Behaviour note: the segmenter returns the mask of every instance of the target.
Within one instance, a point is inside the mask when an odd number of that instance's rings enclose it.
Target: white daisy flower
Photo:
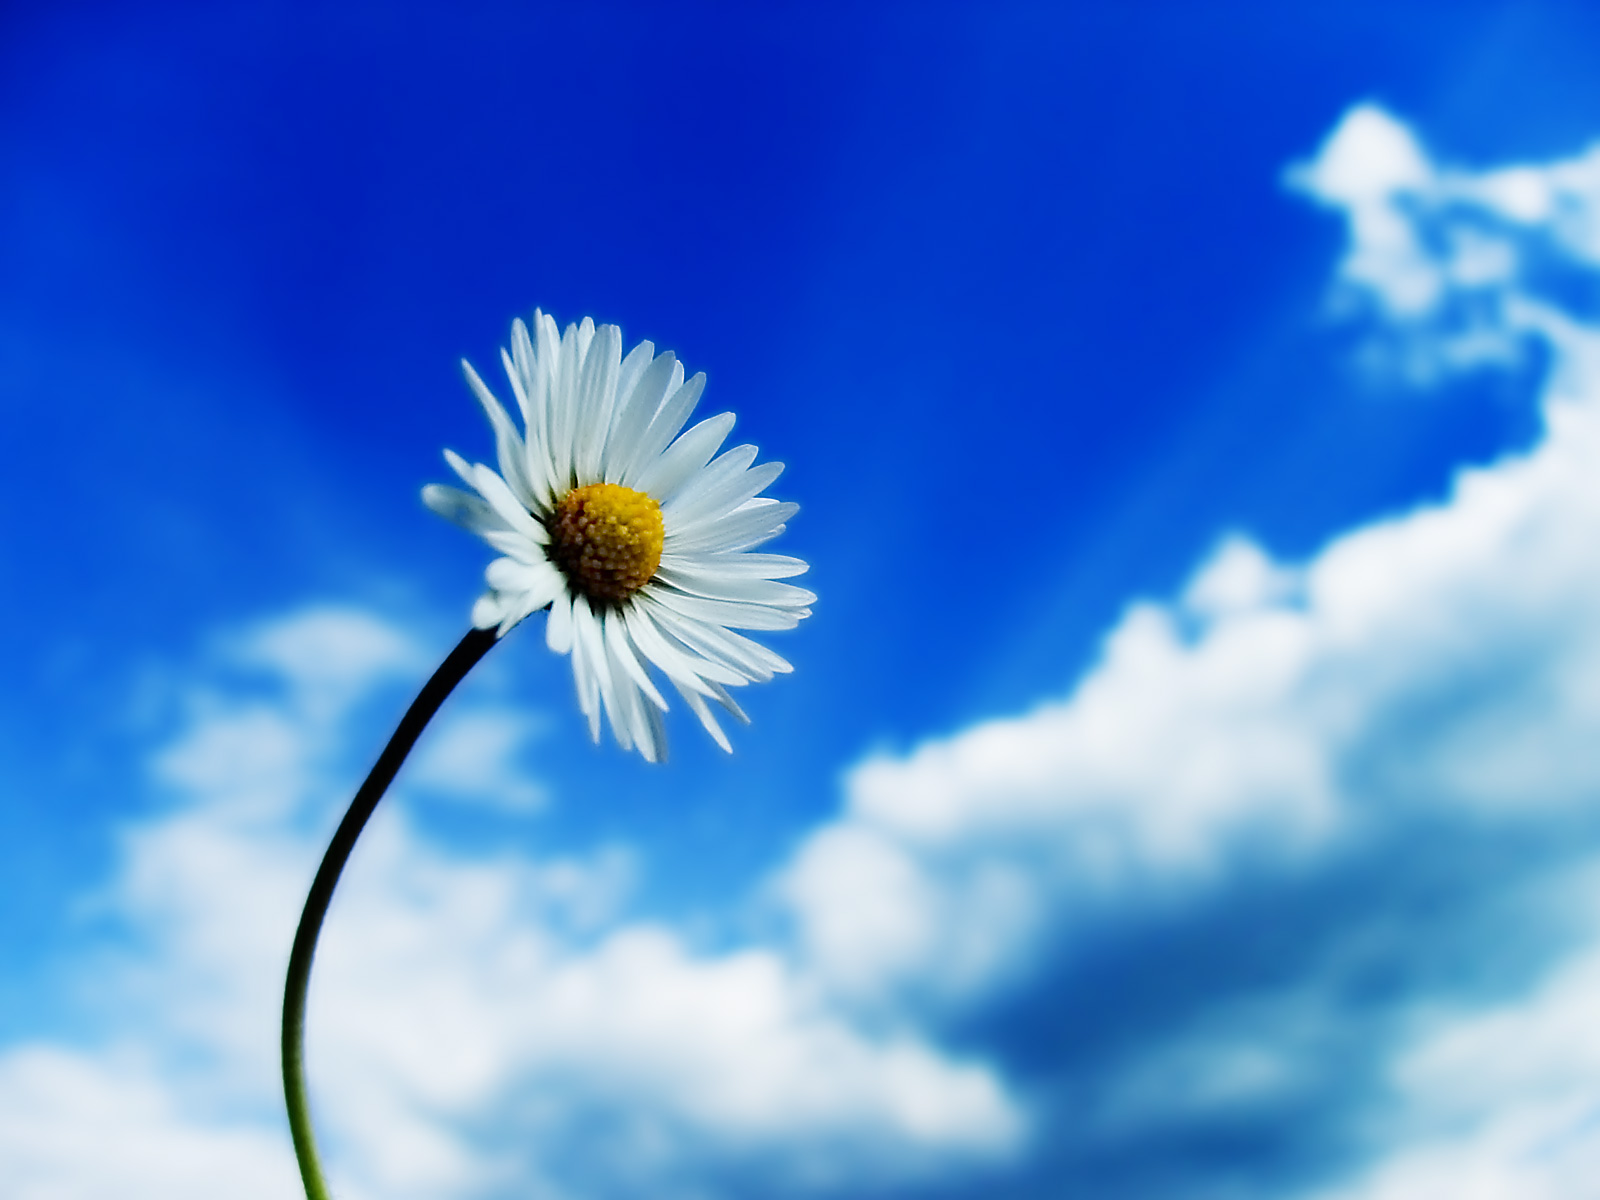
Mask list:
[[[750,551],[781,533],[798,506],[757,495],[782,473],[781,462],[753,466],[758,448],[744,444],[714,457],[736,420],[729,412],[709,418],[680,434],[704,387],[703,372],[686,381],[675,355],[642,341],[623,359],[620,328],[586,320],[561,334],[551,317],[535,310],[533,334],[520,319],[513,323],[511,352],[501,354],[523,420],[523,435],[468,362],[462,366],[495,431],[499,472],[446,451],[447,461],[473,492],[432,484],[422,490],[427,506],[480,536],[503,555],[487,567],[488,590],[473,606],[473,626],[503,635],[528,615],[548,606],[547,641],[552,651],[571,655],[578,701],[598,742],[603,706],[619,744],[655,762],[666,752],[662,713],[669,706],[649,671],[652,665],[669,681],[724,750],[732,750],[707,701],[749,723],[727,689],[793,669],[781,656],[733,630],[788,630],[809,614],[813,593],[778,581],[808,570],[801,559]]]

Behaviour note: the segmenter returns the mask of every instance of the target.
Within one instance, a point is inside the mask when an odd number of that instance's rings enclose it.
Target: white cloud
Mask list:
[[[815,995],[781,952],[757,947],[707,957],[670,928],[622,919],[635,855],[612,845],[580,860],[535,861],[520,856],[460,857],[427,841],[404,812],[405,787],[442,788],[461,770],[467,795],[506,783],[515,797],[538,798],[540,785],[517,773],[512,752],[531,722],[516,710],[464,706],[453,712],[399,796],[378,813],[353,858],[324,935],[311,997],[308,1059],[314,1099],[342,1196],[497,1195],[543,1177],[550,1190],[596,1194],[759,1161],[779,1191],[853,1180],[893,1180],[1005,1158],[1024,1133],[1020,1111],[989,1068],[945,1054],[912,1031],[863,1029]],[[422,660],[413,639],[365,614],[315,610],[257,630],[227,646],[222,662],[265,669],[280,686],[268,696],[218,680],[196,688],[189,727],[152,760],[154,778],[175,798],[171,812],[126,831],[122,866],[100,901],[124,922],[133,943],[85,963],[81,983],[105,1030],[98,1048],[28,1044],[0,1053],[0,1114],[15,1112],[27,1200],[98,1195],[247,1195],[292,1192],[293,1163],[278,1113],[276,1030],[283,963],[314,860],[350,784],[339,745],[368,689]],[[594,1162],[561,1164],[565,1146],[597,1127],[615,1131],[614,1151]],[[504,1110],[525,1113],[513,1130],[497,1132]],[[249,1186],[234,1187],[232,1171],[249,1172]]]
[[[1458,581],[1459,607],[1484,640],[1500,643],[1505,659],[1523,664],[1482,681],[1505,692],[1502,704],[1460,712],[1404,769],[1413,780],[1433,779],[1464,802],[1537,818],[1555,805],[1592,808],[1600,793],[1600,614],[1595,533],[1600,515],[1600,332],[1581,315],[1562,311],[1529,281],[1533,268],[1553,257],[1582,270],[1600,265],[1600,151],[1599,144],[1575,159],[1482,172],[1434,171],[1411,193],[1416,238],[1439,234],[1439,225],[1475,226],[1479,258],[1496,264],[1471,278],[1456,265],[1456,287],[1496,290],[1503,341],[1535,336],[1553,352],[1546,398],[1547,440],[1524,462],[1511,462],[1467,480],[1480,534],[1496,552],[1477,577]],[[1561,920],[1582,930],[1579,950],[1544,980],[1485,1011],[1445,1009],[1425,1016],[1422,1032],[1391,1061],[1392,1096],[1374,1144],[1374,1163],[1349,1182],[1316,1193],[1323,1200],[1566,1200],[1600,1196],[1600,1045],[1593,1017],[1600,1008],[1600,892],[1591,882],[1563,899]],[[1463,555],[1459,540],[1425,527],[1409,548],[1430,574]],[[1380,272],[1372,290],[1384,301],[1387,287]],[[1340,129],[1357,127],[1354,113]]]
[[[1600,263],[1600,142],[1571,160],[1477,171],[1438,164],[1425,152],[1409,128],[1378,106],[1358,105],[1345,115],[1313,160],[1290,169],[1286,177],[1291,187],[1344,215],[1350,241],[1339,271],[1336,310],[1372,308],[1384,319],[1367,349],[1371,365],[1383,370],[1397,369],[1417,383],[1430,383],[1479,365],[1515,363],[1538,332],[1528,310],[1541,267],[1591,269]]]
[[[844,816],[814,832],[774,884],[793,916],[805,956],[825,986],[858,1002],[898,1012],[908,1000],[972,1015],[1052,964],[1111,918],[1204,904],[1250,871],[1270,907],[1273,871],[1283,880],[1409,828],[1560,827],[1600,797],[1600,341],[1600,333],[1521,284],[1533,241],[1554,238],[1576,255],[1593,256],[1591,215],[1600,213],[1600,150],[1568,163],[1474,174],[1436,168],[1404,124],[1366,106],[1344,118],[1316,160],[1294,173],[1299,186],[1348,215],[1351,240],[1338,280],[1364,297],[1370,317],[1404,332],[1433,379],[1540,340],[1553,356],[1543,407],[1547,432],[1534,449],[1460,472],[1445,499],[1340,535],[1305,563],[1281,563],[1244,537],[1229,538],[1173,604],[1136,603],[1107,639],[1101,659],[1066,700],[863,763],[849,775]],[[1316,1000],[1294,991],[1250,1002],[1251,1020],[1218,1027],[1198,1008],[1188,1028],[1141,1045],[1085,1104],[1097,1129],[1155,1126],[1297,1092],[1325,1045]],[[1585,1126],[1569,1107],[1544,1111],[1502,1096],[1523,1139],[1502,1140],[1497,1120],[1471,1160],[1500,1162],[1505,1179],[1524,1179],[1511,1160],[1542,1138],[1567,1138],[1567,1158],[1591,1165],[1600,1141],[1594,1090],[1583,1088]],[[1469,1172],[1455,1171],[1430,1192],[1414,1179],[1373,1196],[1465,1196]],[[1555,1195],[1508,1185],[1484,1195]],[[1567,1196],[1582,1172],[1563,1170]],[[1493,301],[1458,311],[1463,297]]]
[[[937,978],[966,990],[1028,951],[1041,925],[1066,923],[1085,903],[1139,904],[1153,892],[1204,885],[1241,853],[1292,857],[1328,843],[1353,820],[1381,820],[1397,806],[1471,807],[1511,815],[1583,801],[1600,785],[1600,759],[1583,748],[1600,742],[1600,559],[1593,551],[1600,522],[1600,336],[1521,296],[1497,316],[1504,337],[1541,336],[1561,359],[1548,401],[1549,435],[1534,451],[1460,473],[1447,500],[1341,535],[1306,564],[1281,564],[1242,536],[1228,539],[1175,604],[1135,604],[1107,640],[1102,659],[1067,700],[923,744],[907,757],[875,757],[850,774],[846,818],[816,832],[782,882],[816,962],[849,990]],[[1316,161],[1296,174],[1301,186],[1350,213],[1352,245],[1340,273],[1405,318],[1436,304],[1455,284],[1425,250],[1420,223],[1475,217],[1459,206],[1488,187],[1477,177],[1438,174],[1404,126],[1378,110],[1359,107],[1344,119]],[[970,922],[981,948],[962,942],[961,924]],[[1390,748],[1403,728],[1404,753]]]
[[[316,716],[335,717],[382,679],[428,671],[433,666],[426,651],[400,631],[371,614],[357,609],[321,605],[301,612],[291,620],[267,623],[252,629],[229,649],[236,660],[275,673],[291,687],[291,697],[298,707],[314,706]]]
[[[518,764],[519,755],[542,732],[543,724],[535,716],[511,706],[479,707],[442,716],[436,729],[431,729],[418,748],[407,774],[408,787],[427,789],[449,799],[465,801],[511,813],[528,814],[539,808],[547,800],[543,789]]]
[[[221,1120],[200,1106],[183,1108],[150,1065],[124,1049],[89,1055],[41,1045],[25,1045],[0,1056],[0,1160],[5,1163],[5,1192],[16,1200],[101,1200],[111,1196],[135,1200],[211,1200],[222,1194],[233,1200],[273,1200],[294,1195],[299,1183],[292,1158],[284,1155],[277,1129],[258,1120]]]
[[[1382,304],[1393,316],[1414,317],[1436,307],[1448,287],[1449,278],[1435,251],[1422,243],[1412,200],[1437,189],[1437,172],[1408,128],[1377,107],[1359,106],[1345,115],[1312,164],[1290,171],[1290,183],[1343,212],[1349,224],[1349,247],[1339,270],[1342,277]]]

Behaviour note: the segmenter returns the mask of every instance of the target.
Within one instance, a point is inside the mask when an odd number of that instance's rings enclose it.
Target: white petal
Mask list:
[[[611,713],[614,733],[620,746],[625,750],[636,748],[646,762],[654,762],[653,749],[647,749],[647,744],[640,741],[642,737],[648,740],[649,730],[644,718],[644,709],[649,706],[645,704],[631,681],[623,677],[617,664],[610,661],[609,665],[612,675],[618,711]]]
[[[743,656],[743,661],[758,665],[773,674],[791,674],[795,668],[788,661],[765,645],[732,630],[703,626],[699,627],[726,652],[736,656]]]
[[[574,662],[581,658],[589,665],[592,676],[592,687],[596,690],[610,721],[613,732],[623,749],[631,749],[631,731],[618,703],[617,684],[605,647],[600,617],[593,609],[585,596],[575,597],[573,608],[575,632],[574,647]],[[591,732],[598,738],[598,716],[591,717]]]
[[[537,418],[534,404],[529,397],[523,371],[503,348],[501,354],[503,366],[511,383],[523,416],[525,431],[522,461],[533,503],[532,507],[548,511],[552,505],[548,458],[542,443],[542,424]],[[527,336],[524,328],[523,339]]]
[[[504,596],[494,592],[489,592],[482,595],[475,601],[471,614],[471,621],[474,628],[486,629],[499,625],[509,607],[509,600]]]
[[[719,574],[714,571],[704,571],[672,566],[663,561],[656,574],[656,578],[680,590],[706,598],[779,607],[802,608],[815,603],[816,595],[808,590],[774,581]]]
[[[605,668],[603,652],[594,623],[594,617],[585,598],[580,595],[573,598],[572,610],[573,641],[571,654],[580,708],[588,719],[592,741],[598,743],[600,735],[602,682],[601,673]]]
[[[548,594],[535,589],[530,589],[514,598],[500,624],[496,636],[502,637],[514,626],[550,602]]]
[[[505,524],[481,497],[445,485],[429,484],[422,489],[422,499],[426,506],[437,514],[477,535],[488,529],[505,530]]]
[[[536,542],[519,532],[506,529],[496,514],[494,526],[477,530],[478,535],[493,548],[503,554],[530,564],[549,564],[549,558],[542,544]]]
[[[470,486],[476,488],[474,470],[472,464],[467,463],[460,455],[447,447],[442,453],[447,463],[458,476]]]
[[[634,744],[643,758],[650,763],[660,762],[666,755],[665,727],[659,710],[655,705],[646,702],[645,697],[629,678],[625,677],[623,670],[613,659],[613,670],[618,689],[617,693],[619,702],[622,706]],[[608,641],[607,646],[609,653],[612,644]]]
[[[526,584],[530,581],[528,575],[529,565],[510,557],[504,557],[491,560],[485,571],[485,578],[491,588],[501,592],[520,592],[526,590]]]
[[[572,486],[573,480],[577,379],[581,364],[577,346],[577,326],[569,324],[559,342],[551,367],[550,419],[551,425],[549,447],[552,463],[552,478],[555,491],[560,492]]]
[[[669,519],[675,528],[687,536],[701,526],[727,515],[768,486],[783,472],[784,463],[773,462],[737,473],[724,469],[720,480],[712,480],[702,484],[701,480],[708,479],[719,464],[715,462],[681,491],[679,501]],[[691,499],[691,487],[696,489]]]
[[[645,705],[641,703],[640,707],[644,713],[645,721],[650,731],[650,746],[654,757],[646,756],[650,762],[663,762],[667,760],[668,750],[665,725],[660,711],[652,705]],[[645,743],[641,738],[640,744],[641,752],[644,753]]]
[[[734,578],[780,579],[799,575],[809,571],[809,564],[800,559],[783,555],[748,553],[729,553],[663,554],[661,565],[680,570],[712,572],[719,577]]]
[[[653,362],[654,346],[650,341],[643,341],[624,359],[619,374],[616,405],[602,456],[601,477],[605,482],[618,483],[621,476],[621,465],[627,458],[652,416],[660,397],[651,398],[648,390],[641,385]],[[665,369],[662,373],[663,390],[668,373]]]
[[[605,457],[605,481],[619,484],[632,463],[640,442],[655,417],[675,373],[676,357],[670,350],[644,366],[630,394],[619,390],[619,407]],[[640,348],[651,345],[646,341]]]
[[[512,557],[493,559],[486,571],[486,578],[490,586],[499,591],[533,594],[542,597],[533,608],[542,608],[559,591],[564,589],[565,583],[559,572],[546,562],[524,562]]]
[[[524,507],[532,502],[533,493],[526,474],[525,451],[523,441],[503,407],[467,360],[461,359],[461,365],[464,375],[488,417],[495,435],[497,460],[501,474]]]
[[[706,675],[721,682],[737,684],[744,680],[767,681],[776,673],[790,673],[794,669],[787,661],[763,645],[725,628],[686,618],[654,603],[646,592],[634,599],[650,611],[658,626],[688,647],[692,652],[733,672],[734,678]]]
[[[507,525],[540,545],[548,543],[548,533],[531,515],[499,475],[483,464],[473,464],[471,483]]]
[[[564,590],[553,599],[546,629],[546,639],[548,648],[557,654],[566,654],[571,651],[573,644],[573,623],[571,598]]]
[[[653,762],[658,758],[653,727],[647,716],[647,710],[654,710],[646,702],[635,682],[615,654],[616,647],[612,639],[606,638],[605,648],[618,710],[616,714],[625,724],[629,740],[635,745],[646,761]]]
[[[675,390],[661,406],[633,452],[631,463],[624,467],[622,481],[627,487],[638,487],[635,482],[651,462],[665,450],[683,427],[699,398],[705,383],[704,373],[697,373],[693,378]],[[674,378],[682,368],[674,362]]]
[[[603,624],[607,648],[622,669],[663,712],[668,708],[667,703],[636,656],[627,631],[625,618],[619,609],[612,609],[604,615]]]
[[[553,467],[550,452],[550,370],[555,358],[547,359],[536,353],[527,328],[519,320],[513,324],[513,359],[522,375],[530,409],[525,417],[529,457],[537,455],[538,470],[530,469],[530,475],[536,480],[542,477],[546,487],[552,487]],[[544,345],[543,324],[549,319],[536,310],[534,323],[536,332]]]
[[[625,620],[634,643],[645,657],[676,683],[710,694],[708,679],[737,684],[745,677],[720,661],[708,661],[696,651],[683,649],[663,633],[654,615],[637,601],[624,609]]]
[[[544,408],[546,424],[545,439],[548,448],[553,430],[553,407],[557,373],[561,362],[561,339],[559,331],[552,316],[536,310],[533,330],[535,354],[543,384]]]
[[[785,522],[798,511],[798,505],[791,502],[778,502],[759,497],[745,502],[741,507],[711,523],[699,527],[689,534],[667,530],[663,549],[674,553],[729,551],[759,544],[781,533]]]
[[[516,530],[532,541],[542,544],[549,539],[543,529],[521,505],[498,475],[482,464],[469,464],[453,451],[446,449],[443,454],[450,466],[486,501],[498,527]]]
[[[744,477],[759,453],[758,448],[751,444],[743,444],[726,451],[687,479],[669,495],[663,494],[662,510],[682,511],[685,507],[695,507],[707,496]]]
[[[660,500],[670,499],[684,483],[705,467],[734,425],[736,419],[732,413],[723,413],[700,422],[686,432],[641,471],[632,486]]]
[[[674,685],[710,735],[725,752],[732,754],[731,743],[711,712],[704,698],[699,694],[680,688],[674,680]]]
[[[713,685],[719,703],[738,721],[747,727],[752,723],[750,718],[727,691],[719,685]]]
[[[617,386],[618,418],[623,414],[623,407],[631,398],[639,380],[654,359],[654,344],[648,340],[642,340],[628,354],[623,360],[619,373]]]
[[[662,635],[682,645],[693,660],[701,660],[720,669],[721,677],[717,681],[739,686],[747,682],[769,680],[774,672],[753,660],[751,655],[738,653],[739,648],[726,646],[717,635],[736,636],[719,627],[688,618],[652,601],[644,604]],[[707,679],[715,678],[706,672]]]
[[[667,586],[651,586],[651,597],[686,618],[735,629],[778,630],[792,629],[809,611],[804,609],[798,610],[712,599],[691,595]]]
[[[576,450],[576,472],[582,482],[599,482],[603,451],[613,416],[621,357],[621,331],[616,325],[604,325],[597,329],[588,351],[580,381],[578,405],[578,432]]]
[[[514,390],[521,406],[524,426],[530,433],[537,427],[537,415],[546,400],[545,389],[539,385],[538,369],[527,327],[521,318],[513,320],[509,358],[513,365],[507,372],[514,377]]]

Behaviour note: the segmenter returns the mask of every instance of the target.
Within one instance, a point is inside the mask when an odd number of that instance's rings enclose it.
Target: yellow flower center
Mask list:
[[[649,582],[660,564],[665,530],[658,502],[650,496],[620,485],[600,483],[576,488],[561,499],[548,523],[551,555],[574,587],[592,599],[617,602],[625,599]]]

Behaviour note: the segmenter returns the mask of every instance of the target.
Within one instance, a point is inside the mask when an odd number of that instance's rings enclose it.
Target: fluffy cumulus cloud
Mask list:
[[[341,1196],[528,1195],[530,1180],[546,1194],[690,1193],[707,1172],[761,1168],[783,1189],[912,1178],[935,1166],[980,1163],[1010,1151],[1023,1132],[1023,1117],[993,1073],[905,1030],[867,1031],[827,1005],[778,951],[758,946],[712,958],[695,953],[674,929],[620,918],[633,864],[614,846],[573,862],[451,855],[419,833],[400,802],[381,812],[360,847],[325,934],[309,1017],[312,1084]],[[85,966],[84,982],[105,1005],[99,1045],[24,1044],[0,1054],[0,1144],[9,1194],[25,1197],[292,1195],[298,1186],[278,1108],[275,1043],[281,970],[310,868],[349,783],[338,746],[363,697],[389,677],[416,673],[423,660],[410,636],[362,612],[318,609],[275,622],[223,648],[224,665],[262,678],[196,687],[186,728],[151,764],[172,808],[126,833],[121,869],[100,901],[120,918],[132,943]],[[468,797],[505,778],[518,796],[539,794],[508,759],[504,708],[459,708],[421,758],[418,786],[439,787],[449,764],[471,747]]]
[[[1558,163],[1476,171],[1440,165],[1393,115],[1361,106],[1289,180],[1349,224],[1334,299],[1372,334],[1372,364],[1434,385],[1538,351],[1548,363],[1537,444],[1458,475],[1444,500],[1349,531],[1303,562],[1283,562],[1243,535],[1225,539],[1176,598],[1132,605],[1068,696],[855,766],[838,815],[812,831],[751,898],[771,936],[714,953],[628,909],[635,850],[606,847],[565,862],[449,851],[423,835],[400,795],[371,828],[333,912],[312,997],[311,1082],[342,1196],[927,1194],[1054,1194],[1073,1181],[1098,1194],[1296,1196],[1314,1200],[1600,1197],[1600,681],[1600,336],[1566,284],[1600,265],[1600,151]],[[267,673],[276,689],[197,686],[187,727],[150,764],[170,807],[129,832],[102,899],[128,936],[84,966],[85,988],[105,1000],[94,1039],[16,1044],[0,1052],[0,1149],[12,1195],[34,1197],[291,1195],[294,1172],[276,1110],[277,974],[313,860],[350,779],[336,747],[372,689],[426,669],[412,637],[360,612],[315,609],[225,646],[229,663]],[[546,796],[518,757],[538,719],[480,701],[451,713],[408,786],[529,812]]]
[[[845,815],[815,832],[776,881],[808,963],[832,992],[866,1011],[915,1011],[939,1027],[986,1028],[996,1047],[1009,1041],[998,1015],[1027,1017],[1028,1042],[1012,1046],[1018,1073],[1055,1072],[1058,1099],[1041,1103],[1064,1172],[1094,1170],[1143,1195],[1217,1186],[1219,1152],[1163,1185],[1152,1159],[1183,1164],[1185,1147],[1257,1139],[1230,1159],[1238,1194],[1281,1194],[1342,1179],[1340,1198],[1599,1196],[1600,1082],[1584,1012],[1600,1012],[1592,963],[1561,967],[1568,945],[1600,937],[1595,891],[1569,886],[1600,848],[1600,399],[1600,331],[1563,301],[1560,273],[1600,266],[1600,149],[1570,161],[1476,172],[1436,165],[1404,123],[1375,107],[1355,108],[1290,181],[1347,220],[1350,244],[1337,272],[1334,301],[1371,332],[1375,363],[1432,384],[1540,349],[1548,356],[1542,437],[1534,448],[1458,474],[1446,500],[1347,532],[1306,562],[1280,562],[1244,536],[1227,539],[1172,603],[1132,605],[1077,688],[1061,701],[861,764],[849,775]],[[1134,1014],[1122,1019],[1072,992],[1101,989]],[[1038,1021],[1048,992],[1062,1024],[1042,1041]]]

